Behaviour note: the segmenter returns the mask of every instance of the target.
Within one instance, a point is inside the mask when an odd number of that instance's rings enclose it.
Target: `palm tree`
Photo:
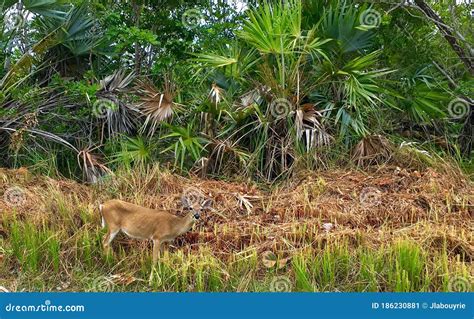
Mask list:
[[[211,53],[199,54],[195,60],[197,67],[196,77],[200,76],[214,82],[220,79],[232,95],[231,99],[241,101],[229,108],[228,117],[234,121],[223,125],[222,132],[218,137],[236,140],[252,154],[251,161],[254,169],[267,179],[272,179],[288,171],[300,151],[316,154],[315,148],[332,143],[331,134],[339,130],[339,135],[344,138],[354,134],[362,137],[370,133],[367,127],[369,111],[380,108],[383,102],[378,96],[387,91],[380,84],[380,78],[391,71],[376,68],[380,51],[369,52],[372,31],[360,27],[359,17],[364,7],[357,9],[349,6],[343,1],[333,1],[333,5],[325,7],[317,21],[310,25],[304,15],[301,1],[266,2],[250,11],[242,29],[238,34],[240,41]],[[297,146],[303,144],[303,148]]]

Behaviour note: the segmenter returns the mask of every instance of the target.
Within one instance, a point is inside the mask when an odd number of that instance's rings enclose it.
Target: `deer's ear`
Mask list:
[[[204,201],[201,206],[203,210],[204,209],[209,209],[211,207],[212,203],[212,199],[208,199]]]
[[[188,208],[191,206],[189,199],[185,196],[182,196],[181,198],[181,202],[183,206],[183,207]]]

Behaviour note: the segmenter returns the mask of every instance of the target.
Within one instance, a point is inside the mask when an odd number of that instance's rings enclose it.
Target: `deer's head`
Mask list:
[[[212,200],[211,199],[207,199],[201,202],[202,201],[193,201],[188,198],[189,197],[183,196],[181,199],[183,207],[187,210],[189,210],[192,215],[193,219],[197,221],[200,217],[201,216],[201,212],[210,208],[212,204]]]

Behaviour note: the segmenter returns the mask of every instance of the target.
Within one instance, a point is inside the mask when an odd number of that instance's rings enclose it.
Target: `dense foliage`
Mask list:
[[[0,166],[32,165],[44,173],[72,176],[93,182],[118,166],[146,165],[155,162],[172,165],[176,170],[215,176],[244,175],[270,181],[290,175],[297,168],[311,169],[351,163],[366,165],[391,160],[401,146],[427,158],[449,155],[465,167],[472,167],[473,119],[472,105],[473,65],[472,5],[465,1],[414,1],[398,2],[325,0],[249,1],[118,1],[2,0],[0,32]]]

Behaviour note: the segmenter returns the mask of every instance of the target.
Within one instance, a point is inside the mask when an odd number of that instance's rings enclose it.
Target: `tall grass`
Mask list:
[[[9,230],[11,235],[9,242],[12,256],[16,258],[20,265],[22,270],[36,272],[42,268],[49,268],[55,271],[59,271],[61,246],[59,236],[59,234],[48,228],[44,224],[39,227],[29,222],[23,222],[14,218],[10,222]]]
[[[448,291],[448,280],[457,274],[469,278],[468,266],[458,261],[450,262],[446,249],[433,258],[421,245],[409,240],[401,240],[376,249],[363,246],[351,247],[349,241],[341,240],[328,244],[296,251],[291,261],[281,269],[263,267],[261,257],[254,248],[230,254],[223,259],[217,257],[210,247],[203,245],[196,250],[188,251],[184,249],[162,252],[158,263],[153,266],[151,262],[149,244],[136,247],[115,246],[115,255],[105,255],[101,248],[101,231],[95,227],[86,227],[70,238],[65,231],[60,231],[43,222],[39,227],[12,217],[5,225],[10,237],[2,242],[11,266],[18,265],[21,274],[20,287],[29,290],[56,290],[61,280],[71,282],[70,289],[97,291],[103,290],[130,291],[268,291],[272,289],[269,283],[275,276],[286,276],[291,284],[291,291]],[[117,283],[107,277],[115,274],[133,278],[129,284]],[[57,272],[72,276],[65,279],[56,276]],[[1,272],[8,271],[0,267]]]

